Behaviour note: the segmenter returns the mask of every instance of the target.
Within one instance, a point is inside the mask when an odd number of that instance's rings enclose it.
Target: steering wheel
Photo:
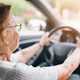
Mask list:
[[[69,26],[61,26],[63,27],[58,27],[53,29],[53,30],[50,31],[49,37],[53,36],[53,35],[57,33],[55,32],[61,31],[62,32],[63,30],[67,31],[65,30],[70,31],[75,34],[75,41],[77,36],[78,37],[80,38],[80,33],[75,29]],[[48,49],[52,46],[52,45],[56,44],[59,45],[72,47],[76,47],[76,43],[72,41],[73,42],[69,41],[65,42],[66,41],[62,42],[60,40],[59,38],[59,40],[55,42],[56,41],[51,41],[51,44],[49,48]],[[44,58],[47,63],[52,65],[53,63],[54,58],[54,54],[53,51],[49,50],[48,50],[49,52],[50,57],[49,57],[45,54],[44,53]],[[68,36],[72,36],[70,34],[69,33]],[[59,37],[61,38],[62,35]],[[63,36],[65,36],[68,34],[65,35]],[[61,33],[63,34],[65,33]],[[56,36],[58,36],[57,34]],[[70,38],[72,37],[68,37]],[[58,34],[59,34],[59,33],[58,32]],[[55,36],[54,35],[54,37],[55,37]]]

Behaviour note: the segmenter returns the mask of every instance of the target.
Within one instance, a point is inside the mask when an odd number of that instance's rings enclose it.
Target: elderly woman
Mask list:
[[[63,64],[55,66],[47,67],[35,67],[29,66],[25,64],[23,63],[25,63],[35,54],[36,54],[37,51],[42,48],[46,45],[48,45],[48,44],[50,40],[49,36],[48,38],[49,33],[47,33],[41,38],[40,42],[39,42],[32,46],[28,48],[23,49],[23,50],[18,52],[14,54],[10,54],[18,47],[19,41],[19,36],[17,32],[16,31],[15,27],[15,23],[10,12],[11,5],[10,7],[10,5],[2,4],[0,2],[0,63],[5,64],[3,63],[10,65],[11,65],[22,71],[26,74],[28,80],[67,80],[75,69],[79,66],[80,62],[80,43],[78,43],[77,47],[72,54],[73,55],[71,55],[65,60]],[[14,62],[16,63],[13,63]]]

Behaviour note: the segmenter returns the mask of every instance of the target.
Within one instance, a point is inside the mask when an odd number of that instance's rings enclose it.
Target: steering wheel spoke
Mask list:
[[[51,45],[55,44],[60,45],[73,47],[76,47],[76,44],[75,43],[67,42],[51,42]]]

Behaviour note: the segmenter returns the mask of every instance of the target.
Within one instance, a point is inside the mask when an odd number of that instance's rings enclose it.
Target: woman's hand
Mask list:
[[[50,42],[51,38],[49,37],[47,36],[49,36],[49,32],[46,32],[42,37],[39,43],[40,43],[41,46],[48,46]]]
[[[79,49],[80,47],[80,38],[77,37],[76,40],[77,38],[77,43],[76,45]]]

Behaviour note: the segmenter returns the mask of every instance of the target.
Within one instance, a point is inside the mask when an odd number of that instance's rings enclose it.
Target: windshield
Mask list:
[[[57,26],[56,25],[52,23],[56,23],[59,22],[64,24],[62,25],[71,25],[77,27],[79,27],[80,15],[80,0],[74,1],[76,0],[41,0],[46,2],[44,3],[46,4],[48,3],[50,8],[51,5],[51,10],[46,11],[44,7],[43,10],[44,8],[44,12],[43,12],[38,8],[35,6],[30,2],[26,0],[15,0],[17,1],[11,0],[0,0],[0,2],[11,4],[12,6],[11,12],[12,12],[16,21],[16,24],[22,24],[22,27],[17,26],[18,31],[22,30],[21,29],[25,30],[26,27],[26,30],[31,31],[29,30],[42,31],[40,30],[44,31],[47,25],[47,20],[51,22],[50,25],[51,23],[53,27],[53,25]]]

